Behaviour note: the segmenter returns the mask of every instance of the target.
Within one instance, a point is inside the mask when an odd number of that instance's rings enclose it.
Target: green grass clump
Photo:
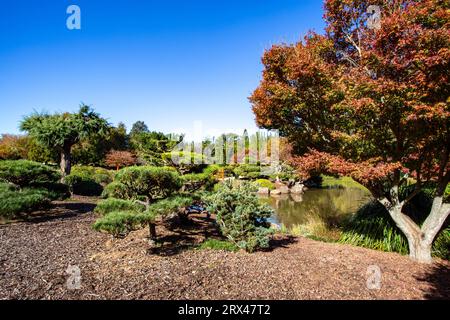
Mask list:
[[[337,178],[332,176],[322,175],[322,182],[321,184],[323,188],[355,188],[363,190],[369,192],[365,187],[360,184],[349,177],[341,177]]]
[[[255,181],[255,185],[262,188],[268,188],[269,190],[273,190],[275,189],[275,185],[270,180],[266,179],[259,179]]]
[[[226,251],[235,252],[239,250],[239,249],[240,248],[233,243],[228,241],[213,239],[209,239],[201,243],[198,247],[198,249],[203,250],[207,249],[214,250],[219,250]]]

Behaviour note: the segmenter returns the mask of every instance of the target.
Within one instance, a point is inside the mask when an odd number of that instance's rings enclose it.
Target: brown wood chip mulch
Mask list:
[[[440,260],[431,265],[423,265],[412,262],[407,257],[392,253],[386,253],[351,246],[319,242],[303,238],[278,238],[273,241],[272,250],[250,254],[243,252],[231,252],[195,249],[195,245],[203,241],[205,237],[216,236],[210,220],[203,217],[193,217],[193,225],[187,227],[157,226],[164,245],[154,250],[148,243],[146,230],[135,231],[124,239],[113,239],[108,235],[92,231],[91,226],[95,218],[92,210],[95,205],[92,200],[82,198],[77,201],[60,203],[48,214],[37,216],[31,221],[0,225],[0,299],[443,299],[450,299],[450,263]],[[377,265],[381,271],[380,289],[368,289],[368,266]],[[70,276],[67,272],[69,265],[80,267],[81,287],[77,289],[68,289],[67,282]]]

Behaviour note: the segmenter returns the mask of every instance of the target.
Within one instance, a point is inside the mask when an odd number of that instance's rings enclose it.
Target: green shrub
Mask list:
[[[260,172],[260,166],[251,164],[239,164],[241,165],[237,165],[233,170],[234,173],[239,176],[240,175],[244,175],[249,172]]]
[[[18,190],[3,190],[0,194],[0,216],[4,217],[9,219],[14,218],[21,216],[26,217],[27,213],[38,210],[47,208],[51,201],[52,197],[47,190],[31,189],[24,189],[20,191]]]
[[[205,173],[209,175],[216,175],[220,171],[222,167],[218,165],[208,165],[203,171],[203,173]]]
[[[156,231],[154,221],[157,216],[166,214],[177,210],[186,203],[192,203],[192,199],[186,199],[179,197],[165,199],[175,192],[179,190],[181,186],[181,180],[177,172],[173,168],[144,166],[142,167],[128,167],[121,170],[116,174],[114,181],[104,189],[102,196],[107,198],[112,197],[118,199],[109,199],[101,202],[97,208],[97,212],[105,214],[102,218],[98,219],[94,225],[94,229],[106,231],[116,236],[125,236],[131,231],[149,224],[150,239],[156,241]],[[145,202],[147,204],[140,206],[130,200],[137,200]]]
[[[112,198],[108,198],[108,199],[100,201],[95,208],[94,212],[104,216],[112,212],[117,211],[127,211],[142,212],[146,209],[144,205],[130,200],[125,200]]]
[[[270,175],[270,179],[275,180],[278,178],[279,179],[283,181],[296,180],[299,178],[299,177],[294,168],[286,164],[282,164],[279,172],[275,173]]]
[[[374,200],[360,208],[353,218],[345,225],[339,242],[349,244],[365,247],[373,249],[404,254],[408,254],[408,243],[406,238],[396,225],[383,205]],[[404,212],[421,226],[431,209],[433,188],[426,188],[416,196],[404,207]],[[450,230],[448,219],[443,228],[434,241],[432,249],[432,255],[445,259],[449,259],[450,251]],[[401,199],[407,197],[413,190],[415,186],[401,187],[400,194]]]
[[[0,182],[0,193],[9,191],[13,191],[18,190],[18,187],[9,183]]]
[[[220,240],[214,239],[209,239],[201,243],[197,248],[203,250],[207,249],[214,250],[218,250],[234,252],[238,251],[240,249],[234,243],[227,241]]]
[[[205,201],[208,205],[208,210],[216,215],[217,222],[223,235],[240,248],[244,249],[251,252],[259,248],[268,248],[269,242],[272,231],[267,220],[273,213],[273,209],[267,205],[260,203],[257,196],[253,193],[255,189],[250,184],[246,183],[240,184],[239,186],[233,187],[231,183],[223,183],[218,192],[212,195],[205,197]]]
[[[64,178],[65,183],[73,194],[85,196],[97,196],[102,195],[103,187],[93,179],[87,176],[73,173]]]
[[[74,166],[72,169],[71,174],[74,175],[80,176],[91,179],[97,183],[103,186],[104,186],[112,182],[114,174],[112,171],[102,168],[90,166]]]
[[[68,198],[70,197],[70,193],[69,188],[67,185],[60,183],[55,183],[51,184],[43,185],[39,187],[37,186],[29,189],[35,190],[45,194],[51,201],[59,200],[63,200]]]
[[[257,165],[253,164],[240,164],[235,166],[234,166],[233,170],[234,176],[238,177],[239,178],[252,180],[261,179],[265,179],[269,178],[269,174],[264,172],[264,166]]]
[[[105,187],[102,193],[102,198],[110,198],[127,199],[127,187],[123,184],[119,182],[112,182]]]
[[[192,204],[194,200],[193,197],[185,196],[174,196],[169,198],[157,201],[148,207],[147,213],[154,216],[164,216],[176,212],[181,208],[187,207]]]
[[[264,179],[259,179],[255,181],[255,185],[262,188],[268,188],[269,190],[273,190],[275,189],[275,185],[270,180]]]
[[[166,152],[161,155],[164,163],[169,166],[176,168],[179,172],[183,174],[192,173],[199,173],[203,171],[207,166],[204,162],[205,162],[204,156],[201,154],[193,153],[187,154],[183,151],[179,152],[176,151],[172,152]]]
[[[113,181],[110,174],[106,174],[98,173],[93,176],[93,180],[97,183],[103,186],[105,186]]]
[[[16,185],[22,188],[25,187],[29,187],[37,185],[43,185],[51,183],[57,183],[60,179],[60,174],[55,170],[45,165],[35,162],[24,160],[7,160],[3,161],[0,161],[0,181],[8,182]]]
[[[116,197],[124,199],[138,199],[142,197],[146,197],[150,201],[157,199],[165,198],[169,196],[174,192],[180,189],[181,185],[181,181],[179,176],[175,171],[162,167],[154,167],[145,166],[141,167],[130,167],[120,170],[117,174],[114,181],[116,184],[112,187],[108,187],[108,191],[104,194],[112,194]]]
[[[49,167],[35,162],[23,160],[15,161],[0,161],[0,180],[4,182],[0,184],[0,215],[6,218],[14,218],[20,216],[26,216],[27,213],[37,210],[47,208],[52,200],[64,199],[70,195],[67,186],[59,183],[60,175],[53,169]]]
[[[185,191],[195,191],[200,189],[211,190],[218,181],[216,175],[220,168],[214,165],[215,166],[209,166],[201,173],[196,173],[186,174],[181,177],[184,187]]]
[[[138,230],[154,220],[154,218],[144,213],[138,213],[134,211],[116,211],[110,213],[99,219],[93,224],[93,229],[99,231],[103,231],[113,235],[115,237],[125,237],[132,231]]]

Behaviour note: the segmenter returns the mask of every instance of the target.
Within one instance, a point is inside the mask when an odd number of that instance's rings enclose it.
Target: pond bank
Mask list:
[[[279,238],[271,251],[250,254],[243,252],[232,253],[223,251],[194,249],[195,244],[210,235],[209,231],[197,233],[197,227],[169,231],[160,226],[158,231],[166,239],[165,249],[151,253],[146,238],[146,230],[135,231],[127,239],[113,240],[107,235],[92,231],[91,226],[95,218],[90,211],[92,204],[72,202],[61,204],[50,218],[28,223],[19,223],[0,226],[0,299],[24,298],[49,299],[424,299],[444,297],[450,298],[450,266],[448,262],[438,261],[433,265],[427,266],[414,263],[404,256],[344,245],[323,243],[303,238]],[[382,272],[381,289],[370,291],[367,287],[367,268],[377,264]],[[66,271],[69,265],[79,266],[81,273],[81,290],[68,290],[66,284],[69,275]],[[193,223],[203,224],[204,220],[197,220]]]

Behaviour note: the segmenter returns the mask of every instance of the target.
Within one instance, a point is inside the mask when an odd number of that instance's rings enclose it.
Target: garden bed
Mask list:
[[[277,237],[268,251],[252,253],[198,249],[198,244],[210,237],[217,237],[211,221],[202,216],[193,216],[193,226],[183,228],[158,225],[158,232],[164,244],[152,250],[146,238],[147,230],[134,231],[126,239],[113,239],[108,235],[93,231],[91,225],[96,219],[91,212],[94,204],[88,197],[75,201],[59,202],[49,215],[39,216],[29,222],[20,222],[0,226],[0,299],[409,299],[450,298],[450,263],[439,260],[431,266],[414,263],[404,256],[345,245],[324,243],[302,238]],[[378,265],[382,272],[381,290],[370,290],[366,288],[367,266]],[[69,290],[65,284],[69,276],[66,272],[69,265],[79,266],[81,273],[81,290]]]

